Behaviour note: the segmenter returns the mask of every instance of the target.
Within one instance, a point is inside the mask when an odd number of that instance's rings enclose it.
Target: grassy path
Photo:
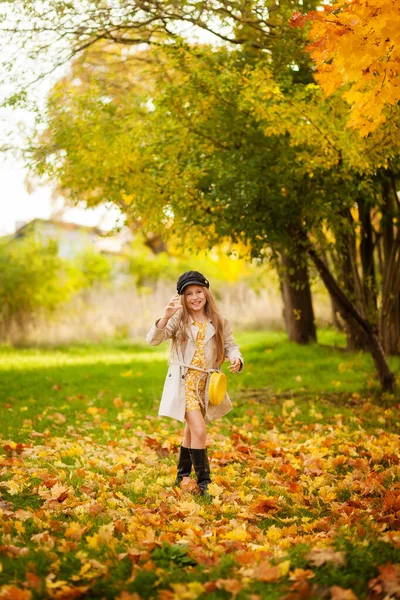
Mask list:
[[[77,346],[47,350],[0,348],[1,457],[0,514],[2,537],[0,544],[0,600],[34,600],[39,598],[145,600],[235,599],[239,600],[331,598],[341,600],[392,598],[400,594],[400,404],[398,398],[375,399],[376,380],[369,357],[359,354],[350,355],[328,346],[343,341],[329,332],[322,334],[323,346],[302,348],[286,343],[283,334],[259,332],[237,335],[247,362],[244,374],[229,378],[229,388],[236,408],[224,420],[210,424],[208,444],[213,467],[212,502],[173,486],[181,424],[155,416],[166,369],[166,349],[120,343],[100,346]],[[392,360],[392,367],[399,370],[400,361]]]

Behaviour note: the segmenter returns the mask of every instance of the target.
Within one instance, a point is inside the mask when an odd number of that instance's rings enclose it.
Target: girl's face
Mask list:
[[[204,308],[206,304],[206,298],[203,286],[193,285],[189,285],[184,291],[184,295],[187,307],[190,312],[198,315],[203,314]]]

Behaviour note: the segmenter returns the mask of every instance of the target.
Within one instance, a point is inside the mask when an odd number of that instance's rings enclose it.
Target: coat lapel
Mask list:
[[[195,344],[196,339],[199,329],[194,323],[192,319],[188,327],[190,331],[189,332],[190,339],[192,340],[194,346]]]
[[[211,321],[207,321],[205,336],[204,343],[205,345],[215,334],[215,329]],[[188,327],[190,336],[195,346],[195,342],[199,329],[194,323],[193,319],[191,317],[191,321]]]
[[[206,329],[204,342],[205,344],[210,340],[213,335],[215,335],[215,329],[211,321],[207,321],[207,324]]]

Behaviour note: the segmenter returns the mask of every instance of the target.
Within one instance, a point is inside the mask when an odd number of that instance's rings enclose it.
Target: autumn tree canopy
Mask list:
[[[343,96],[351,106],[348,126],[357,128],[364,137],[392,116],[400,99],[400,5],[398,0],[339,0],[331,4],[324,4],[322,10],[312,11],[305,16],[298,12],[291,18],[292,25],[303,25],[307,22],[311,22],[310,35],[311,42],[308,49],[317,66],[318,71],[315,77],[328,96],[339,88],[343,88]]]

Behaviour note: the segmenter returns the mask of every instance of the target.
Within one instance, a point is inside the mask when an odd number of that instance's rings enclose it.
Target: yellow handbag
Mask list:
[[[209,404],[213,406],[217,406],[222,403],[225,397],[227,389],[227,379],[225,373],[213,371],[210,376],[210,380],[208,392],[209,400]]]

